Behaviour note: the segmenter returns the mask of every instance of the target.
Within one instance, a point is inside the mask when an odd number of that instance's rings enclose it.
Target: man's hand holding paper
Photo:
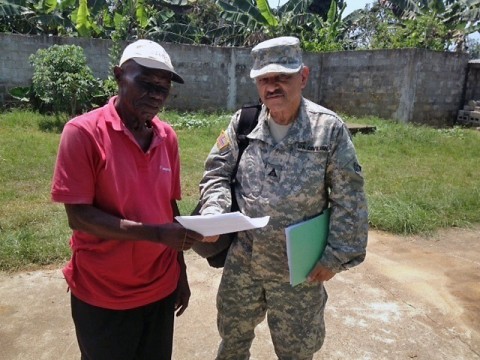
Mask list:
[[[213,236],[208,236],[203,238],[202,242],[205,242],[210,243],[218,241],[219,237],[219,235],[211,235]]]
[[[176,216],[175,219],[186,228],[197,232],[210,239],[205,240],[207,242],[213,242],[217,240],[211,236],[247,230],[264,227],[268,224],[270,217],[268,216],[257,218],[251,218],[242,214],[241,212],[232,212],[223,214],[196,216]]]

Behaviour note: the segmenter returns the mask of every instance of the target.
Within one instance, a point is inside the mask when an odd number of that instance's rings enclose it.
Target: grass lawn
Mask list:
[[[356,134],[354,141],[365,175],[371,228],[379,229],[398,234],[427,234],[444,227],[464,227],[480,223],[480,131],[456,128],[439,130],[426,127],[399,124],[375,118],[344,118],[347,122],[377,126],[374,134]],[[29,111],[19,110],[0,114],[0,256],[0,270],[15,270],[62,263],[70,257],[68,242],[70,232],[62,205],[54,204],[50,201],[50,184],[59,138],[59,133],[41,131],[45,123],[53,120]],[[219,133],[228,123],[231,114],[211,114],[166,112],[161,116],[173,124],[179,136],[182,166],[182,183],[184,199],[179,203],[182,214],[189,214],[198,199],[198,183],[202,175],[204,160]]]

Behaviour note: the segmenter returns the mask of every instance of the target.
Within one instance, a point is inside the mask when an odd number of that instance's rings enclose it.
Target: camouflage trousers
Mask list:
[[[288,283],[255,279],[241,267],[227,266],[224,271],[217,296],[217,325],[222,340],[218,350],[217,360],[238,360],[249,359],[251,345],[255,336],[254,331],[255,327],[263,321],[266,316],[276,355],[281,360],[303,360],[312,359],[315,352],[321,348],[325,335],[324,310],[327,299],[327,294],[323,284],[303,284],[293,287]]]

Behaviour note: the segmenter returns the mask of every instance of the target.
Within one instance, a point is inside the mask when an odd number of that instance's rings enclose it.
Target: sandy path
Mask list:
[[[429,359],[480,359],[480,226],[472,230],[447,230],[431,239],[395,237],[381,232],[370,232],[367,260],[359,267],[338,275],[327,284],[329,299],[326,312],[327,336],[324,346],[314,359]],[[0,273],[0,360],[79,359],[73,326],[70,318],[69,297],[59,269],[12,274]],[[214,359],[219,340],[215,325],[215,296],[222,270],[209,268],[206,262],[190,251],[186,257],[192,293],[189,310],[177,320],[174,353],[174,360]],[[251,359],[262,360],[276,359],[265,322],[257,328],[257,336],[252,347]]]

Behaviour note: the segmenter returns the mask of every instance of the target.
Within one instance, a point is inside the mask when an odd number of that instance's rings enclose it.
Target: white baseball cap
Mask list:
[[[140,65],[148,68],[159,69],[168,71],[172,73],[172,81],[184,84],[184,80],[175,72],[169,56],[163,47],[157,43],[146,39],[141,39],[129,44],[124,50],[119,63],[119,67],[128,60],[132,59],[133,60]]]

